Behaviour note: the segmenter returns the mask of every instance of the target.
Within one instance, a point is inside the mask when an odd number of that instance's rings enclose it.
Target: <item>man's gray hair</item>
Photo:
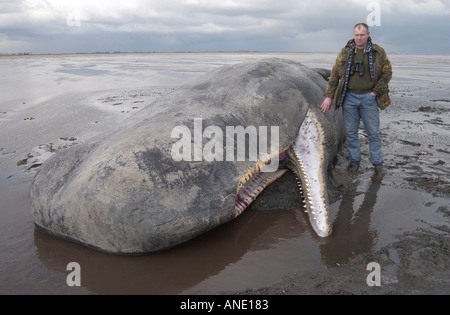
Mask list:
[[[360,26],[363,26],[367,31],[368,33],[369,31],[369,26],[365,23],[359,23],[355,25],[354,28],[355,29]]]

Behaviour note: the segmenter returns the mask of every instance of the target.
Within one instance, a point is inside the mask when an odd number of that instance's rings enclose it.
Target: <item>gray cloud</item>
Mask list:
[[[6,1],[2,0],[0,8],[0,53],[14,53],[18,52],[47,53],[109,51],[236,51],[240,50],[277,51],[338,51],[352,35],[352,26],[358,22],[364,22],[371,11],[366,9],[369,3],[379,3],[381,24],[371,28],[373,40],[390,51],[402,53],[450,53],[449,41],[441,38],[447,36],[450,13],[450,0],[403,0],[397,1],[381,0],[377,1],[353,0],[330,1],[320,0],[238,0],[184,0],[158,1],[130,0],[126,1],[86,0],[36,0]]]

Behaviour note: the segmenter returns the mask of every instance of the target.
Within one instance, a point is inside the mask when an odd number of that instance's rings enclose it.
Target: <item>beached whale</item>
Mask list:
[[[321,237],[329,236],[332,228],[328,211],[327,170],[344,138],[344,132],[341,112],[332,109],[324,115],[319,109],[326,84],[325,79],[315,71],[295,62],[275,58],[226,66],[210,72],[169,94],[158,99],[116,127],[86,142],[57,153],[43,164],[34,179],[30,189],[32,204],[32,218],[37,229],[108,253],[127,254],[138,254],[154,252],[176,246],[237,217],[269,185],[290,169],[296,173],[302,188],[306,211],[313,230]]]

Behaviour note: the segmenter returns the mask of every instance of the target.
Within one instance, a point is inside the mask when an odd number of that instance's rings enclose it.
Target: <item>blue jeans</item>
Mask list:
[[[364,94],[356,94],[348,91],[343,106],[343,117],[346,130],[347,142],[350,160],[350,164],[359,164],[361,159],[360,144],[358,134],[361,119],[369,141],[369,146],[371,161],[373,165],[380,165],[383,163],[382,150],[382,145],[380,133],[379,106],[374,95],[373,97],[370,93]]]

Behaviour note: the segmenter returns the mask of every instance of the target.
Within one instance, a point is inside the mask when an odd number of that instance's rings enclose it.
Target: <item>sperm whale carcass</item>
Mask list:
[[[155,252],[176,246],[231,220],[241,214],[264,189],[288,171],[293,171],[298,177],[311,227],[321,238],[330,235],[332,228],[327,190],[327,170],[344,138],[342,115],[339,110],[331,110],[325,114],[319,110],[326,84],[325,79],[316,71],[296,62],[275,58],[226,66],[212,71],[160,98],[117,126],[86,142],[57,153],[42,165],[31,184],[32,218],[37,229],[58,237],[74,241],[104,252],[119,254],[138,254]]]

